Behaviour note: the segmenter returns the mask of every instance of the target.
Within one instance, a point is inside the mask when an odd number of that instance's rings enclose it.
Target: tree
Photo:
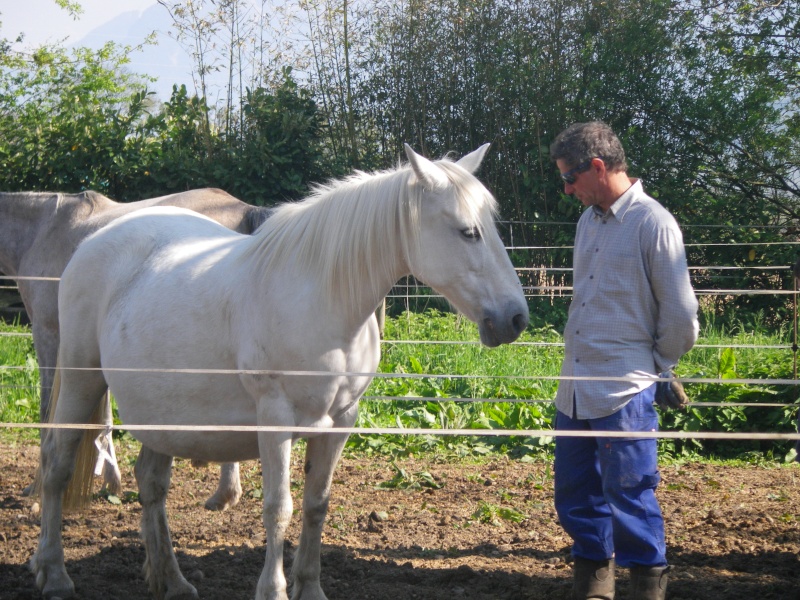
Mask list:
[[[114,196],[121,192],[130,169],[138,169],[125,160],[130,134],[145,118],[149,105],[145,79],[123,71],[130,50],[111,43],[99,50],[77,49],[70,53],[59,47],[41,47],[27,60],[20,55],[0,68],[0,169],[4,189],[40,189],[74,191],[91,188]]]

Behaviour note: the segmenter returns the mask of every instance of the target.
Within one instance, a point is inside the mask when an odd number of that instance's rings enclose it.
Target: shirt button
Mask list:
[[[594,278],[593,277],[595,276],[591,275],[589,277],[590,280]]]

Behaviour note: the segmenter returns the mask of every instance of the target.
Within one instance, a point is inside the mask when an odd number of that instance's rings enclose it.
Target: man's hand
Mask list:
[[[655,401],[661,409],[667,410],[674,409],[683,409],[688,404],[689,400],[680,381],[676,380],[674,371],[669,370],[659,375],[660,379],[667,379],[667,381],[658,381],[656,384]]]

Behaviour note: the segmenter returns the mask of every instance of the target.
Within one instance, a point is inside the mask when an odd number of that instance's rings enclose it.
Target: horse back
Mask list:
[[[92,227],[97,229],[126,214],[147,208],[160,207],[175,207],[187,209],[206,216],[229,229],[241,233],[250,234],[264,221],[271,210],[250,205],[220,189],[212,188],[202,188],[129,203],[117,203],[103,214],[99,214],[91,220]]]
[[[79,246],[63,273],[59,298],[60,313],[72,302],[78,302],[83,290],[94,288],[100,298],[126,298],[125,302],[133,302],[133,295],[141,288],[141,280],[157,281],[162,288],[172,282],[183,287],[198,273],[217,261],[223,249],[242,237],[209,217],[187,209],[170,206],[152,206],[118,217],[86,238]],[[71,296],[71,301],[64,302],[61,297],[64,293]],[[99,310],[98,315],[103,315],[103,307],[92,307]],[[160,298],[151,298],[155,306]]]

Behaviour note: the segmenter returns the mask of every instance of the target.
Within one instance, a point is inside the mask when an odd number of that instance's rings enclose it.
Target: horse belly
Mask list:
[[[228,431],[213,431],[215,427],[250,426],[256,423],[255,403],[239,384],[236,375],[174,372],[156,373],[145,369],[137,372],[107,370],[106,378],[117,402],[120,418],[138,440],[152,449],[164,454],[214,462],[231,462],[258,457],[257,436],[255,432]],[[137,425],[158,427],[152,430],[137,430]],[[177,425],[184,430],[168,429]]]
[[[237,462],[259,458],[259,449],[257,433],[253,432],[231,431],[138,431],[134,430],[130,433],[145,446],[162,454],[206,462]]]

